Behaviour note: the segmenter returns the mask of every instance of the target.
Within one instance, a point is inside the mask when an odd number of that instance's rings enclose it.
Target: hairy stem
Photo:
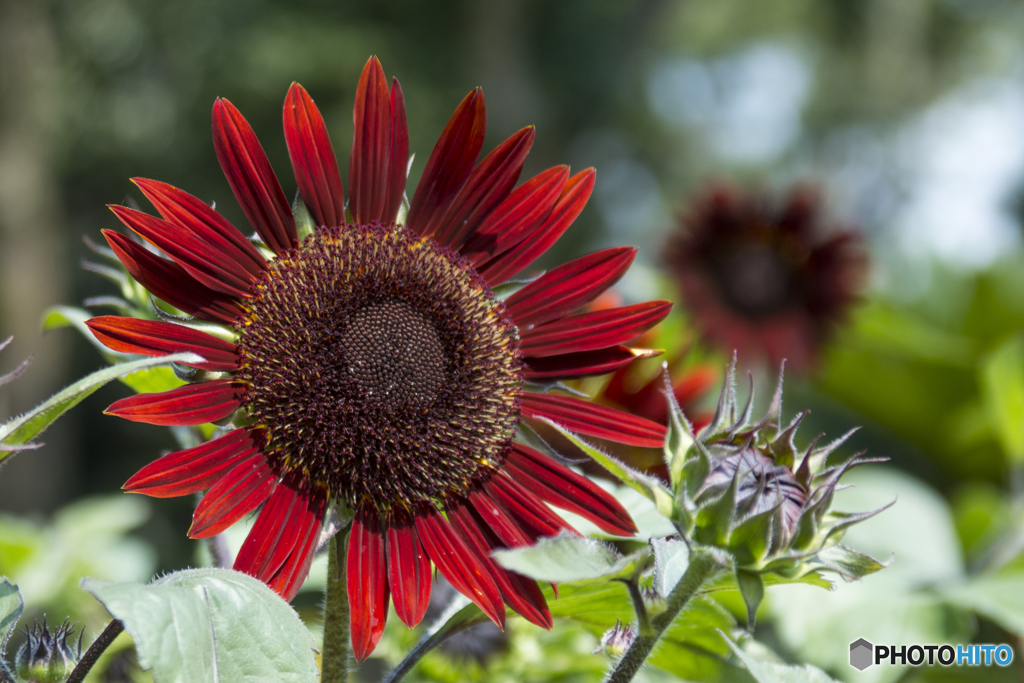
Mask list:
[[[606,679],[604,683],[627,683],[632,680],[650,655],[654,647],[682,610],[705,583],[725,569],[726,564],[720,556],[705,548],[694,547],[691,553],[689,566],[679,582],[668,596],[665,610],[650,620],[648,627],[639,629],[635,640]]]
[[[72,671],[66,683],[81,683],[103,653],[124,629],[123,623],[116,619],[111,621],[90,646]]]
[[[336,533],[329,542],[326,596],[324,615],[324,630],[322,650],[322,668],[321,683],[348,683],[349,676],[350,638],[350,609],[347,592],[346,572],[347,542],[350,525]]]

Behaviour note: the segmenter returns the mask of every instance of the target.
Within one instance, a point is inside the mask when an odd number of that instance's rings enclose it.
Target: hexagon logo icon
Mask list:
[[[862,672],[873,664],[873,645],[865,639],[861,638],[850,644],[850,665]]]

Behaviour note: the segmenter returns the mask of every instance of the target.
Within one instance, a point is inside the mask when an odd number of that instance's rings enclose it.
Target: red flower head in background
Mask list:
[[[737,350],[741,358],[761,358],[776,366],[786,358],[788,369],[803,370],[814,364],[821,346],[837,324],[843,321],[864,283],[867,259],[860,238],[852,231],[824,230],[820,195],[808,186],[796,186],[780,204],[759,193],[745,193],[731,185],[717,184],[700,194],[668,244],[667,265],[703,338],[729,354]]]
[[[523,128],[478,162],[486,126],[483,94],[475,89],[459,105],[434,148],[401,224],[409,144],[402,91],[373,57],[365,66],[356,93],[347,205],[336,157],[319,111],[301,85],[292,85],[284,104],[284,135],[305,209],[294,212],[252,129],[234,106],[220,98],[212,109],[214,142],[220,166],[259,239],[249,241],[203,201],[162,182],[134,180],[161,217],[118,206],[111,208],[123,223],[162,255],[115,231],[103,233],[132,276],[157,298],[193,317],[173,322],[106,316],[88,321],[95,335],[113,350],[150,355],[190,350],[204,357],[193,382],[164,393],[138,395],[112,404],[109,414],[159,425],[193,425],[224,420],[236,428],[197,447],[169,454],[142,468],[124,488],[160,498],[207,491],[195,512],[190,537],[211,537],[263,505],[234,567],[261,579],[289,600],[298,591],[318,545],[328,502],[335,499],[356,511],[346,556],[353,646],[359,661],[369,656],[383,632],[390,598],[400,619],[411,627],[422,620],[431,590],[431,564],[501,626],[506,604],[537,625],[551,627],[550,613],[537,583],[501,568],[489,558],[492,549],[525,545],[570,528],[545,502],[584,516],[611,534],[629,535],[636,529],[626,510],[589,480],[514,440],[520,419],[550,419],[580,433],[642,446],[660,446],[665,432],[661,425],[570,396],[545,393],[542,383],[614,371],[637,356],[625,343],[664,318],[671,304],[660,301],[578,314],[628,269],[636,250],[611,248],[568,262],[523,285],[502,286],[546,251],[577,217],[590,195],[595,175],[555,166],[516,186],[535,133]]]

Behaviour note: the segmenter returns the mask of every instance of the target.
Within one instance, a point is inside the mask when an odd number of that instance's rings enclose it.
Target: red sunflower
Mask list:
[[[203,201],[160,181],[134,180],[162,218],[119,206],[111,207],[118,219],[167,258],[114,231],[103,233],[132,276],[157,298],[193,317],[171,322],[104,316],[88,321],[97,338],[114,350],[149,355],[192,350],[202,356],[193,382],[165,393],[137,395],[114,403],[109,414],[158,425],[226,424],[233,429],[207,443],[161,457],[138,472],[124,486],[129,491],[165,498],[205,491],[188,535],[201,539],[218,533],[263,505],[234,565],[291,599],[306,576],[321,535],[325,510],[332,499],[356,511],[346,557],[352,638],[357,659],[368,657],[382,634],[391,598],[400,619],[411,627],[422,620],[431,590],[431,564],[500,626],[505,620],[505,604],[539,626],[551,627],[551,615],[536,582],[502,569],[489,558],[492,549],[525,545],[570,528],[547,504],[576,512],[612,534],[629,535],[636,530],[626,510],[589,480],[514,440],[521,419],[550,419],[580,433],[648,447],[662,444],[663,426],[571,396],[546,393],[552,381],[610,372],[632,361],[636,354],[624,344],[665,317],[670,304],[654,302],[589,313],[577,313],[620,278],[634,258],[634,248],[611,248],[565,263],[524,284],[510,281],[549,248],[576,218],[592,193],[594,170],[573,174],[559,165],[515,186],[535,135],[532,126],[519,131],[478,162],[485,131],[485,102],[479,88],[463,99],[440,136],[402,221],[409,144],[402,90],[371,57],[357,86],[347,205],[336,157],[318,109],[301,85],[293,84],[284,103],[284,133],[302,203],[294,213],[252,129],[234,106],[220,98],[213,107],[213,136],[219,162],[257,237],[248,240]],[[304,210],[318,227],[305,229]]]
[[[857,299],[865,278],[867,258],[860,237],[854,232],[825,225],[820,194],[808,185],[796,186],[781,202],[757,192],[746,192],[727,184],[715,184],[696,198],[688,215],[667,245],[667,265],[681,289],[685,302],[704,338],[728,353],[738,350],[740,357],[765,359],[776,366],[786,358],[788,369],[803,370],[814,364],[820,348],[838,323],[842,322]]]

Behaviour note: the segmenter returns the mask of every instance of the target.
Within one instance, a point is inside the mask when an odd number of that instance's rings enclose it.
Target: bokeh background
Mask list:
[[[938,585],[993,568],[1006,571],[1024,546],[1020,501],[1024,485],[1024,255],[1024,3],[1014,0],[468,0],[462,1],[0,0],[0,337],[15,337],[0,359],[0,374],[32,354],[27,375],[0,390],[0,417],[16,414],[105,363],[94,348],[71,329],[40,332],[45,309],[114,293],[113,285],[79,266],[91,253],[81,241],[117,224],[104,205],[142,199],[127,179],[138,175],[168,181],[212,203],[238,226],[246,224],[217,165],[210,136],[210,112],[215,96],[228,97],[252,123],[289,195],[294,190],[281,129],[281,103],[291,81],[301,81],[323,111],[346,176],[352,100],[359,73],[371,53],[402,82],[408,108],[414,182],[451,111],[470,88],[482,85],[488,106],[487,150],[524,125],[537,124],[537,138],[523,178],[559,162],[599,171],[591,204],[551,255],[551,262],[623,242],[641,247],[637,266],[617,288],[628,301],[665,293],[659,269],[664,240],[695,192],[716,177],[771,192],[805,180],[821,186],[831,221],[860,231],[869,246],[872,265],[864,299],[826,349],[814,371],[789,381],[788,408],[813,410],[806,432],[837,434],[862,424],[850,447],[892,460],[864,489],[903,495],[912,514],[887,524],[926,540],[899,591]],[[138,467],[175,443],[167,432],[101,415],[102,409],[129,390],[115,383],[93,395],[45,434],[45,448],[17,456],[0,471],[0,573],[36,577],[30,603],[88,610],[73,597],[80,574],[135,577],[195,564],[197,547],[185,538],[192,502],[184,498],[145,503],[116,493]],[[915,636],[1015,644],[1024,628],[1024,603],[1004,605],[1008,617],[946,598],[930,604]],[[787,657],[837,669],[848,640],[813,643],[813,634],[836,623],[796,621],[777,609],[760,634]],[[37,568],[62,562],[64,588],[46,588]],[[699,359],[720,368],[727,355],[705,347]],[[771,371],[757,367],[758,383],[770,382]],[[688,328],[683,309],[674,329]]]

